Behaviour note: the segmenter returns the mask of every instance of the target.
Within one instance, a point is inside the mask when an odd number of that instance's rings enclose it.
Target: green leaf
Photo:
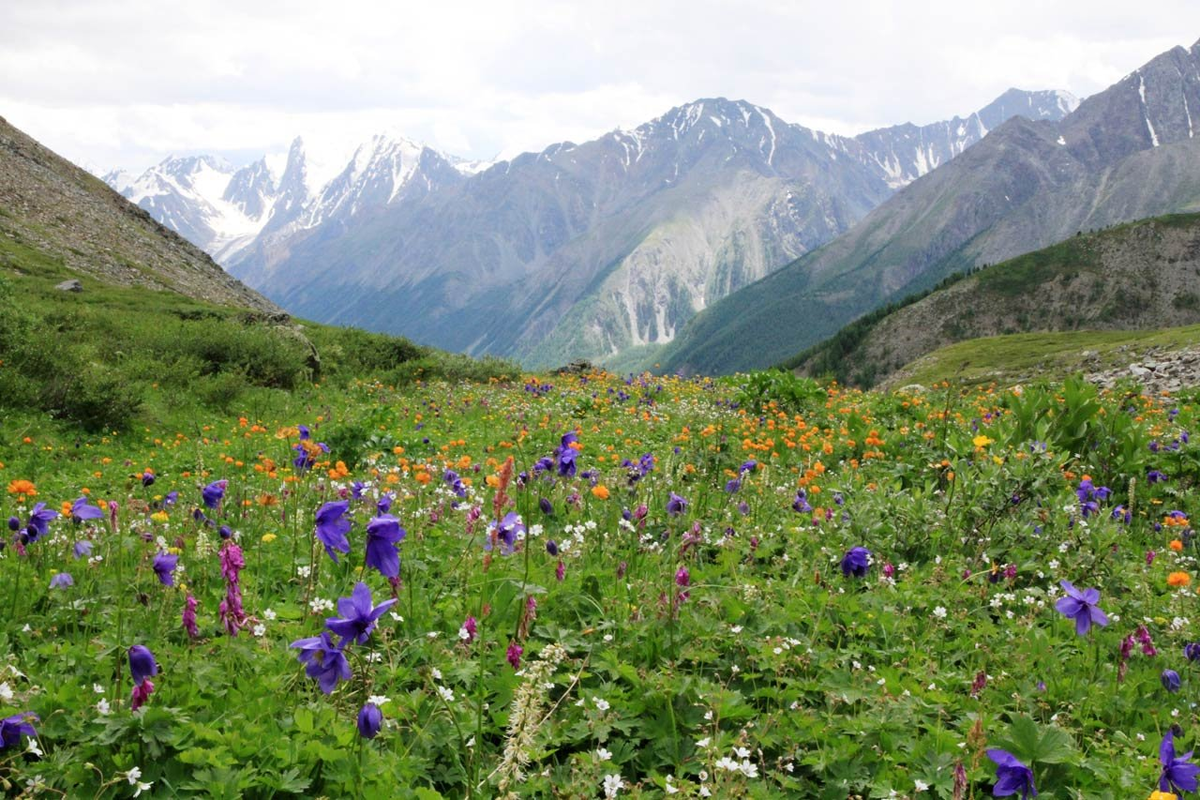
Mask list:
[[[295,710],[294,715],[294,720],[297,727],[302,733],[311,733],[314,729],[314,720],[312,712],[308,708],[300,707]]]

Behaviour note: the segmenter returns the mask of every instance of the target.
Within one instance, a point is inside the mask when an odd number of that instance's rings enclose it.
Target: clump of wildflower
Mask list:
[[[240,547],[233,541],[228,540],[221,551],[221,571],[226,583],[226,596],[219,606],[220,617],[228,634],[233,637],[237,637],[239,630],[247,626],[247,618],[242,605],[242,598],[240,590],[240,572],[246,564]]]

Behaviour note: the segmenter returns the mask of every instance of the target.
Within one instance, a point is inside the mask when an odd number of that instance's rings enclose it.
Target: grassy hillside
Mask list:
[[[812,375],[834,375],[840,382],[866,386],[885,379],[910,361],[944,346],[969,339],[1022,332],[1088,330],[1146,330],[1200,323],[1200,214],[1182,214],[1140,221],[1093,233],[1078,235],[1059,244],[977,271],[967,277],[952,275],[931,292],[920,293],[861,317],[825,341],[784,362],[784,366]]]
[[[920,358],[890,376],[882,387],[892,387],[910,384],[929,386],[944,380],[967,385],[995,382],[1002,384],[1023,383],[1038,379],[1057,380],[1076,372],[1104,372],[1118,370],[1150,354],[1177,351],[1200,344],[1200,324],[1160,330],[1136,331],[1083,331],[1016,334],[968,340],[941,348]]]
[[[0,409],[12,435],[23,424],[40,424],[45,415],[94,431],[129,427],[134,424],[189,419],[197,408],[226,411],[243,407],[261,408],[306,402],[314,382],[346,383],[365,376],[398,385],[429,376],[484,378],[516,372],[516,367],[498,360],[478,361],[418,346],[403,338],[297,322],[284,316],[202,301],[174,292],[108,284],[69,268],[60,257],[0,236],[0,386]],[[83,292],[65,292],[54,287],[68,278],[81,280]]]

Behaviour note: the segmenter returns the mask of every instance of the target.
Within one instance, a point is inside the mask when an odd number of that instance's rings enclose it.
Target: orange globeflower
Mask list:
[[[21,495],[30,497],[38,495],[34,484],[30,481],[25,479],[15,479],[8,484],[7,490],[9,494]]]
[[[1176,540],[1172,540],[1169,544],[1170,549],[1177,552],[1181,552],[1183,548],[1183,542],[1177,539]]]
[[[1187,587],[1190,583],[1190,575],[1185,572],[1172,572],[1168,577],[1167,582],[1170,587]]]
[[[593,496],[601,500],[607,500],[610,496],[609,490],[603,485],[597,485],[592,488],[591,492]]]

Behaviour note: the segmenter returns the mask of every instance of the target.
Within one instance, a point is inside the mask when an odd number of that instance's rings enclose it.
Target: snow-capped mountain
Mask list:
[[[342,162],[311,156],[302,137],[295,138],[285,158],[268,156],[238,169],[214,155],[171,157],[136,177],[122,170],[103,175],[104,181],[168,226],[211,254],[219,263],[228,263],[262,236],[278,236],[388,205],[402,198],[456,182],[479,168],[478,163],[451,158],[395,134],[378,134],[355,147]]]
[[[461,161],[393,134],[379,134],[339,153],[294,141],[286,157],[269,157],[235,171],[215,158],[168,159],[127,186],[109,181],[167,224],[214,254],[231,272],[300,316],[395,332],[450,349],[512,356],[540,366],[579,356],[620,360],[630,349],[664,345],[697,312],[841,234],[897,190],[963,152],[1013,113],[1058,120],[1074,104],[1065,93],[1010,91],[976,113],[920,127],[907,124],[846,138],[788,123],[754,103],[713,98],[687,103],[631,130],[617,130],[584,144],[565,142],[494,164]]]

